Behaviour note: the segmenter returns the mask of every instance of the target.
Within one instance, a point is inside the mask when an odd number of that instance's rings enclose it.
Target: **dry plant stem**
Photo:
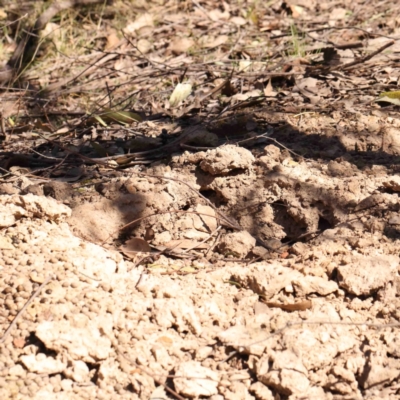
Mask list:
[[[204,256],[205,257],[207,258],[209,253],[214,249],[218,242],[221,235],[221,232],[219,232],[212,245],[209,247]]]
[[[163,254],[167,254],[172,255],[179,257],[179,255],[174,253],[173,254],[173,250],[179,246],[181,242],[171,248],[166,248],[163,250],[156,253],[150,253],[150,255],[144,257],[135,263],[135,268],[142,264],[145,261],[154,257],[157,257]],[[139,280],[137,284],[136,283],[135,288],[138,286],[141,279],[140,277]],[[141,277],[143,276],[144,270],[143,271]]]
[[[61,158],[46,156],[40,153],[33,149],[29,149],[27,150],[31,151],[36,154],[43,158],[51,160],[59,161],[64,159]]]
[[[194,5],[195,3],[195,5],[198,9],[202,11],[202,12],[205,16],[207,19],[211,20],[210,16],[209,15],[205,9],[201,6],[202,5],[197,2],[199,1],[193,0],[192,1]]]
[[[201,241],[197,244],[193,246],[182,251],[182,253],[186,253],[197,248],[198,247],[202,244],[209,240],[210,238],[214,236],[215,233],[219,232],[219,231],[222,227],[220,226],[215,230],[207,237]]]
[[[3,336],[0,340],[0,343],[4,343],[7,338],[11,332],[11,331],[16,324],[16,323],[26,309],[31,303],[40,293],[42,290],[49,282],[52,278],[52,275],[49,275],[46,279],[28,300],[25,304],[17,314],[5,332]]]
[[[100,279],[95,278],[88,275],[82,272],[77,269],[76,268],[76,272],[91,280],[98,282],[102,282],[102,280]]]
[[[18,175],[14,173],[10,172],[6,170],[8,172],[13,175],[14,175],[18,178],[26,177],[29,176],[33,176],[37,173],[47,171],[51,169],[54,171],[58,169],[65,161],[68,158],[69,154],[61,161],[61,162],[54,166],[52,166],[44,168],[40,168],[27,173],[22,175]],[[43,179],[48,180],[48,178],[42,177],[40,178]],[[3,170],[1,167],[0,169]],[[3,181],[5,180],[0,180]]]
[[[5,139],[5,141],[8,141],[9,137],[6,130],[4,118],[2,113],[0,111],[0,122],[1,132]]]
[[[28,13],[27,13],[22,16],[18,18],[17,19],[5,24],[2,24],[0,27],[0,29],[3,29],[11,25],[13,25],[22,20],[28,17]]]
[[[135,285],[135,289],[137,289],[137,288],[140,284],[143,279],[144,275],[145,275],[145,271],[146,271],[144,267],[139,278],[136,284]]]
[[[305,31],[300,31],[297,33],[301,35],[314,32],[319,32],[327,30],[352,30],[352,29],[361,31],[367,35],[369,37],[371,36],[371,32],[370,32],[366,29],[360,28],[355,26],[337,27],[331,27],[328,26],[324,27],[312,29]],[[292,33],[286,33],[282,34],[276,35],[270,37],[271,40],[280,38],[285,37],[292,36]],[[393,39],[393,37],[391,37],[384,35],[378,34],[374,34],[374,37],[384,37],[389,39]]]
[[[54,83],[48,86],[41,91],[42,94],[47,96],[55,92],[59,88],[70,83],[72,83],[78,79],[78,78],[83,77],[88,75],[94,71],[103,64],[117,57],[117,54],[109,54],[107,55],[102,55],[98,58],[84,70],[80,72],[76,75]]]
[[[181,148],[193,151],[205,151],[215,149],[215,147],[197,147],[184,144],[181,144],[180,146]]]
[[[392,40],[391,41],[382,46],[378,49],[372,53],[364,57],[357,59],[349,63],[338,67],[341,69],[348,69],[354,66],[365,62],[369,60],[386,49],[394,44],[395,42],[396,41]]]
[[[262,136],[265,138],[274,142],[278,145],[282,147],[288,151],[292,154],[298,157],[303,158],[305,158],[304,157],[285,146],[275,139],[270,137]]]
[[[58,146],[65,151],[75,155],[86,161],[96,164],[104,165],[115,170],[121,166],[116,167],[109,164],[106,160],[113,160],[120,161],[122,165],[122,159],[126,163],[135,159],[140,156],[148,156],[153,154],[155,155],[161,153],[165,155],[167,150],[173,151],[175,148],[179,148],[181,141],[189,135],[197,130],[198,126],[196,125],[181,135],[176,139],[170,143],[155,149],[141,152],[128,154],[120,156],[115,156],[100,158],[93,158],[87,157],[75,151],[69,149],[57,141],[47,138],[39,134],[41,138],[49,142]],[[128,165],[123,165],[125,167]],[[142,163],[143,161],[138,162]]]

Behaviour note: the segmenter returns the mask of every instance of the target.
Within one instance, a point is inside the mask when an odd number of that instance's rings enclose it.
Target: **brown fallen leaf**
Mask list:
[[[174,343],[173,339],[167,336],[161,336],[155,341],[161,344],[166,347],[171,347],[173,344]]]
[[[148,243],[144,239],[138,238],[133,238],[129,240],[124,245],[119,248],[127,257],[132,258],[136,258],[139,254],[140,253],[150,253],[151,249]]]
[[[190,49],[194,44],[194,42],[192,39],[185,37],[181,37],[183,38],[177,38],[173,39],[168,48],[172,51],[171,52],[177,55],[184,53]]]
[[[223,44],[228,41],[229,37],[226,35],[221,35],[215,38],[211,37],[207,38],[204,38],[202,45],[203,48],[211,49],[219,46]]]
[[[114,31],[107,36],[106,40],[106,44],[104,49],[105,51],[109,50],[113,48],[119,44],[120,40],[116,32]]]
[[[127,25],[123,30],[126,34],[128,34],[132,35],[136,33],[145,27],[153,27],[155,22],[154,20],[154,16],[152,14],[148,13],[144,13],[144,14],[139,15],[135,20]]]
[[[276,97],[278,93],[274,91],[274,90],[272,86],[271,80],[270,78],[267,85],[264,89],[264,95],[267,97]]]
[[[190,95],[192,91],[192,85],[189,81],[185,83],[178,83],[176,86],[169,99],[169,103],[171,107],[176,107]]]
[[[306,300],[295,303],[290,304],[286,304],[273,302],[268,302],[264,301],[261,299],[268,307],[273,308],[279,308],[286,311],[303,311],[312,308],[312,301],[310,300]]]
[[[194,247],[197,249],[204,249],[208,248],[208,245],[194,240],[186,239],[183,239],[179,240],[172,240],[165,244],[163,245],[169,249],[180,248],[190,248]]]
[[[130,251],[134,251],[139,252],[137,251],[144,252],[148,252],[152,251],[148,243],[144,239],[134,237],[136,238],[132,238],[126,242],[124,246],[120,247],[125,249],[123,250]]]
[[[222,11],[217,8],[213,10],[212,9],[209,13],[208,11],[208,15],[212,21],[217,22],[223,20],[228,20],[230,16],[230,13],[227,11]]]

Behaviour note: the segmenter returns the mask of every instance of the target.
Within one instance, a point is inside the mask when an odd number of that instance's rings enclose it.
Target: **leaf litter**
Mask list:
[[[398,98],[400,41],[398,17],[391,1],[349,2],[332,1],[250,2],[97,1],[83,0],[50,4],[39,2],[3,2],[0,8],[2,29],[0,195],[1,252],[0,259],[1,311],[0,392],[2,398],[120,398],[301,399],[398,398],[399,295],[399,137]]]

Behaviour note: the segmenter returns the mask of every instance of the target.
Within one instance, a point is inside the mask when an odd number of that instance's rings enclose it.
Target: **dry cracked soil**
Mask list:
[[[76,20],[83,39],[97,35],[91,52],[70,56],[62,52],[41,54],[25,77],[31,91],[49,86],[75,69],[80,73],[68,79],[47,99],[28,94],[14,103],[21,88],[2,93],[2,132],[8,137],[0,145],[0,399],[89,399],[330,400],[400,400],[400,119],[398,105],[374,102],[380,92],[395,89],[400,81],[400,21],[392,1],[320,1],[224,2],[194,1],[116,2],[115,9],[106,3],[94,11],[71,11],[50,24],[58,32]],[[83,121],[88,103],[98,105],[104,98],[140,108],[141,117],[127,123],[104,121],[105,115]],[[190,95],[173,105],[172,85],[191,79]],[[14,37],[5,35],[4,48],[15,48]],[[10,17],[10,9],[0,2],[0,10]],[[60,37],[54,36],[54,45],[60,47]],[[14,111],[4,110],[12,102]],[[94,67],[101,60],[103,70]]]
[[[38,188],[25,178],[19,189],[3,183],[0,199],[1,243],[1,331],[5,331],[32,294],[42,288],[24,311],[1,345],[1,398],[67,399],[76,398],[132,399],[169,398],[164,386],[171,388],[183,398],[238,399],[276,399],[397,398],[399,369],[399,269],[398,242],[400,177],[380,168],[360,171],[344,158],[323,164],[312,160],[296,160],[273,144],[252,152],[236,146],[227,145],[204,153],[175,155],[170,165],[158,165],[146,172],[153,177],[140,177],[124,172],[97,186],[99,192],[78,194],[66,184],[44,184],[47,196],[37,194]],[[148,241],[160,248],[178,244],[176,257],[158,252],[152,261],[138,264],[141,253],[124,249],[129,258],[100,244],[128,220],[138,215],[149,216],[136,223],[130,235],[144,238],[151,228],[152,239]],[[221,209],[237,210],[235,217],[243,229],[237,231],[224,227],[213,208],[188,187],[219,199]],[[200,244],[196,259],[185,257],[187,248]],[[171,206],[189,211],[182,214],[170,212]],[[307,239],[286,244],[284,239],[300,237]],[[209,237],[216,246],[209,254]]]

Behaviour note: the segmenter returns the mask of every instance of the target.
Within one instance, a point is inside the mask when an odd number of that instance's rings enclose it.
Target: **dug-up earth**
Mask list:
[[[252,150],[230,145],[204,152],[176,154],[168,166],[158,162],[145,171],[149,176],[137,176],[137,168],[116,173],[90,191],[78,193],[70,183],[32,184],[26,176],[1,186],[0,208],[1,240],[1,332],[5,332],[32,294],[36,295],[1,341],[0,395],[1,399],[131,399],[204,398],[213,399],[399,399],[399,296],[400,285],[398,247],[400,177],[385,167],[358,169],[344,157],[325,163],[293,157],[271,144]],[[176,257],[158,251],[151,261],[139,263],[140,253],[129,251],[129,245],[122,246],[123,253],[102,244],[128,221],[145,216],[128,229],[130,237],[147,237],[148,243],[161,249],[175,245]],[[199,194],[199,190],[215,200],[219,210],[237,210],[228,217],[239,222],[243,230],[233,230]],[[187,257],[189,247],[196,247],[196,258]],[[294,244],[281,239],[300,238]],[[185,208],[183,214],[172,211]]]
[[[395,1],[224,1],[128,1],[59,2],[87,6],[64,11],[47,25],[42,46],[20,79],[1,85],[0,198],[0,399],[63,400],[77,399],[342,400],[400,400],[400,167],[400,121],[397,97],[382,105],[375,101],[380,94],[399,89],[400,21]],[[18,2],[1,2],[0,59],[4,63],[11,59],[21,32],[30,32],[27,27],[49,4],[35,1],[20,10]],[[171,101],[179,82],[188,92],[178,101]],[[120,120],[121,111],[128,112],[129,122]],[[106,122],[109,108],[118,112]]]

